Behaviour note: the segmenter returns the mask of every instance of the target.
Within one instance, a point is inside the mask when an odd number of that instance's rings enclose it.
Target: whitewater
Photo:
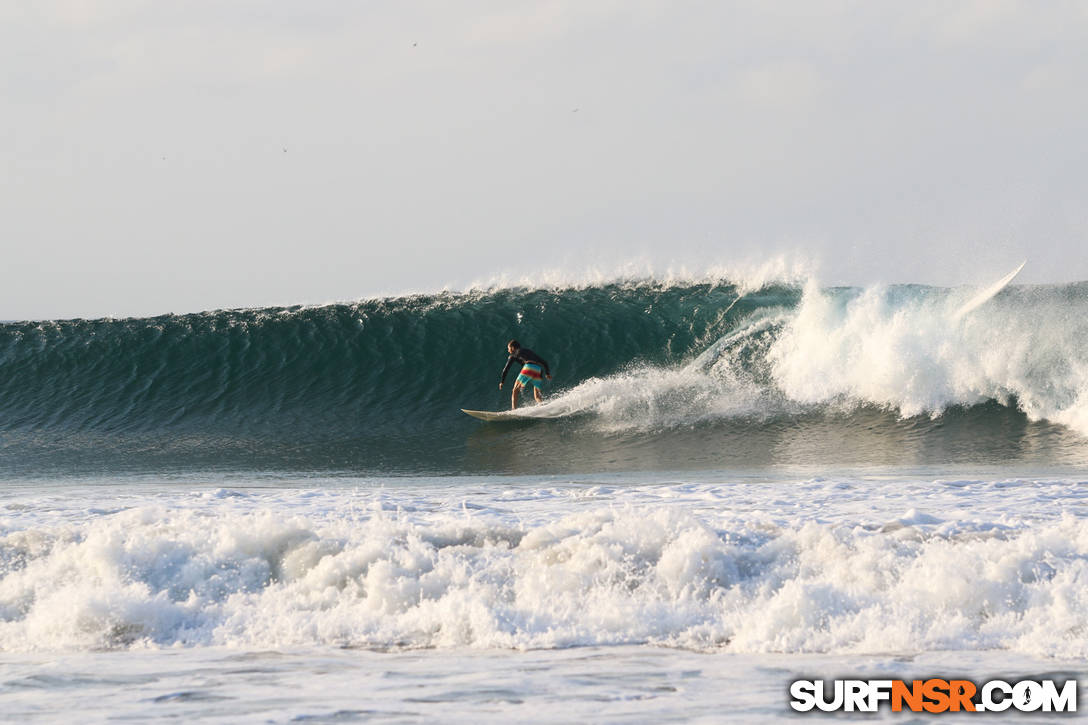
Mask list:
[[[202,722],[476,721],[771,722],[789,715],[787,683],[801,677],[1088,677],[1088,285],[1012,286],[963,315],[976,289],[914,285],[826,288],[814,280],[648,279],[436,293],[320,306],[215,311],[148,318],[0,323],[0,708],[7,719],[51,722],[77,710],[85,722],[173,717]],[[458,408],[498,408],[505,403],[495,384],[512,336],[546,356],[556,376],[544,405],[525,409],[540,420],[497,427],[469,419]]]

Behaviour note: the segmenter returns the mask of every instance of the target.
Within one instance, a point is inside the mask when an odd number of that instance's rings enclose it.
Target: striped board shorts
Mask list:
[[[532,385],[538,388],[542,388],[543,382],[543,371],[541,366],[534,363],[526,363],[517,377],[516,381],[526,387]]]

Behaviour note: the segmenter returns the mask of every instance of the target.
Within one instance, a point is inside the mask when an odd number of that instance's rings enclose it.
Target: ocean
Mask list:
[[[214,311],[149,318],[0,322],[0,719],[25,722],[179,719],[189,722],[771,722],[791,717],[789,682],[804,678],[1088,678],[1088,284],[1010,286],[979,302],[974,289],[911,285],[827,288],[810,281],[767,283],[651,278],[537,288],[510,287],[371,299],[342,304]],[[482,424],[459,410],[506,408],[509,389],[496,386],[511,337],[547,358],[555,376],[529,421]],[[884,708],[876,719],[911,721]]]

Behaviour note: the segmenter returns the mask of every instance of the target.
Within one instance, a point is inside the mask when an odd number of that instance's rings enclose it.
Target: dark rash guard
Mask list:
[[[508,371],[514,362],[518,362],[523,365],[527,363],[532,363],[540,365],[544,371],[545,375],[550,376],[550,372],[548,364],[545,360],[528,348],[520,347],[515,353],[511,354],[503,370],[500,382],[505,383]]]

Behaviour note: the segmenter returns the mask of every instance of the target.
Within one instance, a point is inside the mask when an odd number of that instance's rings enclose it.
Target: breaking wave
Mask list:
[[[822,520],[781,510],[782,488],[682,485],[640,488],[492,489],[463,494],[320,491],[261,494],[225,490],[164,501],[136,501],[122,510],[29,514],[0,525],[0,651],[225,645],[253,649],[320,644],[374,649],[464,647],[528,649],[591,645],[652,644],[707,651],[874,653],[928,650],[1012,650],[1049,656],[1088,657],[1088,526],[1083,519],[1054,512],[1041,521],[1015,514],[1058,496],[1083,497],[1082,483],[958,482],[930,484],[925,497],[909,494],[942,511],[872,512],[872,486],[813,481],[789,487],[801,500],[837,499],[837,513]]]
[[[948,461],[979,451],[1015,458],[1045,449],[1049,461],[1079,455],[1088,426],[1088,285],[1011,287],[963,317],[956,314],[972,291],[924,287],[820,288],[815,282],[746,286],[723,281],[646,280],[541,289],[513,288],[368,300],[350,304],[223,311],[149,318],[7,323],[0,325],[0,468],[11,474],[30,472],[209,469],[434,472],[559,470],[567,461],[578,470],[721,465],[741,455],[755,464],[794,462],[801,453],[824,462]],[[496,384],[510,337],[516,337],[547,357],[556,375],[544,406],[528,409],[536,417],[558,419],[532,426],[485,427],[461,414],[459,408],[497,409],[509,403]]]

